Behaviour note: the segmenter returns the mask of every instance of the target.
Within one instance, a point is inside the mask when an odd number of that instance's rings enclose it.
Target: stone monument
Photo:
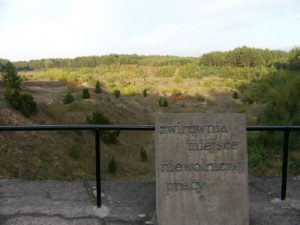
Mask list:
[[[248,183],[248,175],[246,133],[245,118],[245,114],[231,113],[202,114],[200,113],[168,113],[164,114],[158,114],[156,118],[156,199],[157,221],[158,225],[249,225]]]

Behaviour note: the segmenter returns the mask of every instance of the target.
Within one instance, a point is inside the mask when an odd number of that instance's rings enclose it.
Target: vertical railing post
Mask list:
[[[287,178],[288,162],[288,151],[289,135],[289,131],[288,126],[284,131],[284,138],[283,147],[282,170],[282,176],[281,193],[281,200],[284,200],[286,197]]]
[[[97,202],[97,207],[101,207],[101,182],[100,159],[100,130],[98,127],[95,131],[95,141],[96,159],[96,184]]]

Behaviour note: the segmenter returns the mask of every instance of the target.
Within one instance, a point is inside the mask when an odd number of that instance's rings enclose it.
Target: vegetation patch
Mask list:
[[[114,96],[117,98],[119,98],[121,94],[121,91],[117,89],[113,91]]]
[[[108,125],[113,123],[100,111],[95,111],[94,113],[86,118],[87,123],[91,124]],[[118,141],[118,136],[120,135],[120,131],[118,130],[105,130],[101,131],[101,136],[100,136],[103,142],[107,144],[116,144]]]
[[[78,145],[74,143],[73,143],[69,145],[67,149],[68,153],[68,156],[72,158],[73,159],[79,159],[80,155],[80,151]]]
[[[75,100],[74,96],[69,92],[65,95],[65,96],[63,100],[64,105],[65,104],[68,104],[74,102]]]
[[[101,93],[102,89],[101,88],[100,82],[98,81],[97,80],[95,87],[95,93],[97,94]]]
[[[141,161],[144,162],[148,161],[148,154],[144,147],[142,146],[140,149],[140,153]]]
[[[168,102],[166,98],[164,97],[160,97],[159,99],[159,103],[158,101],[160,107],[168,107]]]
[[[85,99],[89,99],[90,98],[90,94],[88,89],[86,88],[85,87],[82,91],[82,98]]]
[[[108,164],[108,170],[107,168],[108,172],[109,173],[114,175],[115,173],[116,175],[117,167],[117,163],[114,157],[114,155],[110,160]]]
[[[22,82],[21,78],[18,74],[15,67],[14,68],[13,64],[6,60],[0,60],[0,83],[5,89],[5,98],[8,103],[15,109],[21,112],[25,117],[29,117],[34,113],[37,111],[37,104],[34,100],[32,96],[32,95],[25,93],[21,93],[21,86]]]

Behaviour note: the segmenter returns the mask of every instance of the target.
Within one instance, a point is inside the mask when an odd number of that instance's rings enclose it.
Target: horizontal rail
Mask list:
[[[155,125],[12,125],[8,126],[0,126],[0,131],[38,131],[38,130],[42,131],[65,130],[94,130],[98,129],[109,130],[155,130]],[[247,126],[246,129],[248,131],[295,131],[300,130],[300,126]]]
[[[247,131],[295,131],[300,130],[300,126],[247,126]]]
[[[153,125],[14,125],[12,126],[0,126],[0,131],[45,131],[66,130],[95,130],[99,129],[104,130],[155,130],[155,126]]]

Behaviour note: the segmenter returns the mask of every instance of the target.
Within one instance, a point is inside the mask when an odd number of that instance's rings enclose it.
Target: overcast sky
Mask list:
[[[206,52],[214,50],[226,50],[245,45],[252,47],[279,49],[287,49],[291,47],[300,45],[300,0],[294,0],[0,0],[0,58],[5,58],[13,61],[54,57],[72,57],[88,55],[101,55],[113,53],[136,54],[149,54],[191,56],[199,56]]]

